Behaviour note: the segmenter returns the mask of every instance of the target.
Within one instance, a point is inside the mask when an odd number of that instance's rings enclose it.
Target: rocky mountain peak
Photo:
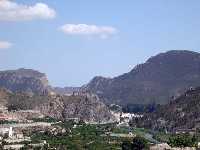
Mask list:
[[[0,71],[0,87],[2,87],[14,92],[30,92],[38,94],[42,94],[46,92],[50,89],[46,75],[37,71],[30,69],[26,69],[22,68],[20,69],[14,70]]]

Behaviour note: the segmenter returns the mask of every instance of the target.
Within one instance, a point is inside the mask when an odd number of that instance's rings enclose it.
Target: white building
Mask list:
[[[8,128],[0,128],[0,135],[3,136],[8,135],[9,138],[12,138],[13,136],[13,131],[12,127]]]

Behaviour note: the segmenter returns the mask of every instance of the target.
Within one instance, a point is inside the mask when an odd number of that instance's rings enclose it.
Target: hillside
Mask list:
[[[23,69],[14,70],[0,71],[0,87],[6,88],[7,89],[13,92],[26,92],[30,93],[43,94],[49,91],[50,87],[48,83],[48,81],[46,75],[37,71],[30,69],[25,69],[21,68]]]
[[[27,93],[23,93],[19,92],[15,93],[9,91],[5,89],[0,89],[0,106],[4,106],[8,108],[9,111],[31,110],[35,110],[40,111],[41,114],[57,119],[62,120],[66,120],[69,118],[76,118],[80,119],[84,121],[93,122],[105,122],[112,121],[115,119],[106,105],[103,104],[96,95],[90,94],[81,94],[72,96],[50,95],[31,95]]]
[[[168,51],[169,52],[162,53],[150,58],[143,64],[138,65],[133,69],[129,72],[117,77],[112,78],[96,77],[90,81],[87,85],[83,86],[82,89],[91,91],[97,94],[101,98],[108,104],[114,103],[119,104],[125,106],[131,104],[147,104],[151,103],[164,104],[168,103],[171,97],[175,97],[180,95],[190,87],[196,87],[200,85],[200,54],[196,52],[178,50]]]
[[[159,106],[156,110],[155,112],[145,114],[143,118],[134,120],[133,121],[132,123],[137,125],[138,127],[142,127],[149,128],[157,130],[162,130],[166,129],[170,131],[177,131],[181,129],[199,129],[200,127],[200,87],[197,87],[199,88],[189,90],[179,97],[173,101],[166,105]]]
[[[57,96],[52,99],[51,99],[46,103],[37,106],[36,109],[41,111],[41,112],[47,116],[53,117],[53,118],[65,120],[71,118],[76,118],[89,122],[105,122],[114,121],[115,119],[106,105],[101,102],[100,101],[98,97],[94,95],[87,94],[87,95],[67,96]]]

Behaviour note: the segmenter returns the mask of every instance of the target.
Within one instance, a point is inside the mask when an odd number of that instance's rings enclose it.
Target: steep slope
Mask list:
[[[131,123],[135,124],[140,127],[144,127],[158,130],[159,129],[167,129],[170,131],[176,131],[182,129],[196,129],[200,128],[200,87],[197,88],[188,90],[187,92],[168,104],[167,105],[163,105],[158,107],[155,112],[145,114],[143,118],[137,119],[132,121],[134,122]]]
[[[10,96],[12,93],[6,89],[4,88],[0,88],[0,107],[5,106],[8,104],[8,99],[9,101]]]
[[[12,93],[5,89],[0,89],[0,107],[7,107],[9,111],[14,110],[14,111],[25,110],[35,110],[46,116],[52,117],[56,119],[63,120],[71,118],[76,118],[80,119],[84,121],[93,122],[103,122],[114,121],[115,119],[106,105],[102,103],[96,95],[90,94],[82,94],[70,96],[52,95],[32,95],[25,93]]]
[[[80,120],[91,122],[103,122],[114,121],[115,119],[106,105],[102,103],[96,95],[92,95],[88,94],[87,95],[69,96],[57,96],[52,99],[47,103],[42,104],[44,105],[39,105],[36,110],[39,110],[44,114],[51,117],[64,120],[66,119],[75,118],[82,119]]]
[[[143,64],[137,65],[134,69],[127,73],[117,77],[110,79],[111,78],[96,77],[87,84],[82,89],[90,91],[97,93],[99,97],[103,99],[107,104],[114,103],[122,105],[135,104],[148,104],[150,103],[165,104],[169,101],[172,96],[178,96],[191,86],[195,87],[200,85],[200,54],[196,52],[188,51],[174,50],[159,54],[149,59]]]
[[[4,71],[0,71],[0,87],[6,88],[7,89],[13,92],[27,92],[32,93],[43,94],[47,92],[50,88],[49,84],[48,86],[48,81],[46,76],[44,74],[34,70],[28,69],[20,69],[16,70],[12,70]]]

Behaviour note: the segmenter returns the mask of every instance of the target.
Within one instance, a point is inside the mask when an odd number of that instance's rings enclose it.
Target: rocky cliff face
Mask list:
[[[195,87],[200,85],[200,54],[195,52],[189,51],[182,51],[175,50],[164,53],[159,54],[149,59],[143,64],[137,65],[134,69],[127,73],[117,77],[111,79],[107,78],[100,77],[96,77],[90,82],[85,86],[82,89],[94,92],[95,93],[108,104],[114,103],[122,105],[135,104],[150,104],[148,103],[166,104],[170,100],[172,96],[178,96],[191,86]]]
[[[70,96],[54,96],[54,98],[47,102],[42,105],[39,105],[39,106],[35,108],[40,111],[47,116],[49,116],[58,119],[66,120],[72,118],[77,118],[84,121],[89,122],[104,122],[115,121],[114,117],[111,113],[107,106],[102,103],[96,95],[86,94],[88,95]]]
[[[11,114],[15,116],[19,115],[18,116],[19,118],[23,116],[18,114],[22,114],[27,117],[27,115],[24,115],[30,113],[35,114],[32,112],[40,112],[41,114],[42,115],[51,117],[60,120],[66,120],[72,118],[77,118],[84,121],[91,122],[104,122],[115,121],[114,117],[111,113],[109,109],[106,105],[102,103],[96,95],[90,94],[87,93],[69,96],[53,95],[35,95],[37,94],[32,95],[25,93],[12,93],[5,89],[0,89],[0,106],[7,107],[9,111],[10,110],[14,110],[17,111],[16,114]],[[28,111],[25,110],[30,110]]]
[[[48,84],[48,82],[47,78],[44,74],[34,70],[28,69],[19,69],[17,70],[12,70],[4,71],[0,71],[0,87],[6,88],[7,89],[13,92],[26,92],[39,94],[43,94],[49,91],[50,87]]]
[[[105,122],[113,120],[114,118],[107,107],[107,106],[102,103],[97,96],[90,94],[80,94],[72,96],[67,96],[70,92],[70,95],[79,90],[79,88],[53,88],[49,86],[48,81],[45,74],[39,72],[34,70],[28,69],[20,69],[16,70],[0,71],[0,106],[4,106],[11,110],[18,110],[16,111],[25,110],[35,110],[39,111],[46,116],[49,116],[58,119],[64,120],[68,118],[77,118],[85,121],[94,122]],[[54,95],[50,94],[54,91]]]

